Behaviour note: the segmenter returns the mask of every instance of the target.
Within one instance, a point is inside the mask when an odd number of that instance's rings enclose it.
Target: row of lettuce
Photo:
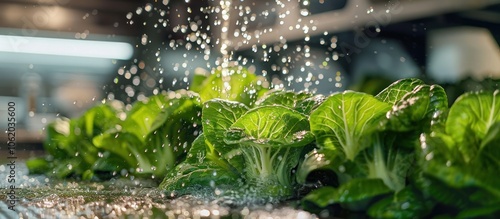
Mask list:
[[[135,103],[129,107],[118,101],[108,101],[89,110],[81,117],[69,120],[61,118],[47,127],[47,139],[44,146],[50,156],[27,161],[31,173],[42,173],[61,178],[73,177],[88,180],[125,176],[154,178],[161,182],[160,187],[173,195],[202,194],[230,199],[237,203],[258,202],[276,202],[299,198],[304,209],[317,212],[329,211],[333,215],[346,217],[357,212],[377,218],[419,218],[434,215],[464,218],[500,216],[500,99],[498,90],[463,94],[450,108],[445,91],[439,85],[428,85],[418,79],[405,79],[395,82],[376,95],[350,91],[324,96],[301,92],[267,90],[264,81],[240,66],[231,69],[217,70],[211,75],[196,75],[189,90],[165,92]]]

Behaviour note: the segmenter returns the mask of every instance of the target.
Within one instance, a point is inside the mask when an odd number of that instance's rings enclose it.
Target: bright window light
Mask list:
[[[131,44],[124,42],[101,41],[89,40],[66,39],[52,38],[35,37],[0,35],[0,52],[25,53],[29,54],[52,55],[98,58],[108,59],[127,60],[131,58],[133,54],[133,48]]]

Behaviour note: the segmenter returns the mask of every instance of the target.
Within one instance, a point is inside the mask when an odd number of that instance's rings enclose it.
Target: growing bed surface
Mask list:
[[[292,208],[293,202],[288,206],[261,205],[236,207],[230,203],[216,200],[212,201],[203,200],[194,196],[184,196],[173,199],[159,189],[154,182],[146,180],[139,180],[121,179],[102,182],[80,182],[49,179],[42,175],[29,175],[26,166],[21,162],[16,165],[16,185],[20,188],[16,189],[16,197],[20,200],[16,204],[13,211],[8,209],[6,190],[10,184],[5,180],[0,180],[0,218],[55,218],[242,218],[246,217],[255,218],[316,218],[316,216],[304,211]],[[8,178],[7,165],[0,165],[0,179]]]

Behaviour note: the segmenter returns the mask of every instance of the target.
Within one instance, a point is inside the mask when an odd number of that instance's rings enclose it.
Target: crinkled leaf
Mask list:
[[[395,103],[390,111],[386,114],[387,120],[387,129],[397,131],[408,131],[418,129],[420,125],[420,121],[426,117],[428,111],[430,100],[430,85],[419,85],[410,92],[406,93],[402,98]]]
[[[325,101],[326,97],[322,95],[316,95],[298,102],[295,108],[297,111],[306,115],[308,115]]]
[[[261,106],[276,105],[280,105],[288,107],[294,109],[300,101],[312,97],[312,93],[302,92],[297,93],[292,91],[276,91],[274,92],[269,93],[257,102],[257,104]]]
[[[173,166],[172,156],[162,156],[162,159],[155,159],[154,156],[163,155],[166,150],[154,150],[150,145],[147,137],[153,130],[155,121],[158,120],[160,114],[166,110],[174,110],[167,104],[171,101],[167,95],[163,94],[159,94],[150,97],[143,101],[138,101],[134,103],[130,111],[128,111],[125,120],[116,124],[116,127],[109,129],[104,133],[94,138],[93,143],[99,148],[105,151],[106,156],[100,158],[94,165],[94,170],[105,174],[105,171],[112,172],[124,169],[129,170],[134,170],[134,175],[143,175],[147,176],[164,174],[163,173],[168,164],[157,163],[158,160],[169,162],[169,166]],[[157,143],[159,148],[164,142],[162,141]],[[168,151],[168,147],[164,147]]]
[[[480,143],[486,136],[489,130],[496,122],[500,122],[500,100],[499,91],[497,90],[493,92],[487,92],[467,93],[458,98],[450,109],[448,119],[446,123],[446,131],[457,143],[456,145],[464,157],[466,161],[469,161],[476,156],[480,148]]]
[[[199,125],[200,121],[201,109],[198,97],[189,92],[182,91],[172,92],[167,94],[169,99],[166,102],[162,110],[155,119],[149,132],[145,139],[144,148],[143,153],[151,163],[154,175],[159,176],[163,176],[166,172],[172,168],[181,160],[182,160],[189,150],[193,141],[199,133],[201,128]]]
[[[203,130],[205,137],[208,142],[207,146],[212,153],[225,159],[238,170],[242,170],[244,162],[241,156],[241,150],[237,147],[226,144],[224,141],[225,134],[231,125],[246,112],[248,111],[248,107],[241,103],[219,99],[214,99],[204,103],[202,116]]]
[[[292,170],[297,166],[303,147],[313,141],[314,137],[309,130],[309,123],[306,116],[285,106],[277,105],[271,106],[264,106],[252,109],[239,118],[230,128],[226,133],[224,140],[227,144],[234,145],[234,147],[240,148],[244,159],[244,170],[246,182],[253,187],[260,189],[273,188],[270,190],[261,194],[266,194],[272,199],[277,198],[279,199],[293,197],[295,180]]]
[[[92,137],[114,127],[119,121],[118,114],[122,110],[122,106],[121,102],[112,101],[105,104],[101,104],[93,107],[85,112],[83,116],[78,119],[81,121],[81,132],[88,137]]]
[[[235,147],[228,147],[224,141],[225,133],[229,130],[230,126],[236,122],[241,116],[249,110],[244,104],[232,101],[223,100],[219,99],[214,99],[204,103],[202,116],[203,126],[203,131],[208,141],[219,151],[223,153],[226,153],[232,150]]]
[[[315,110],[311,113],[310,118],[311,130],[316,137],[317,144],[321,147],[342,151],[349,160],[354,160],[358,153],[370,145],[367,141],[371,140],[371,134],[379,130],[380,124],[384,119],[384,116],[390,108],[389,104],[382,102],[370,95],[366,94],[348,91],[348,92],[334,94],[329,97]]]
[[[420,131],[436,130],[438,127],[442,129],[446,120],[448,108],[448,102],[446,94],[443,88],[438,85],[418,85],[410,92],[403,96],[400,100],[396,102],[391,110],[387,115],[388,119],[388,128],[392,130],[401,131],[415,130]]]
[[[268,105],[279,105],[286,106],[297,111],[306,115],[309,115],[311,111],[320,105],[324,101],[325,97],[322,95],[314,95],[311,93],[304,92],[282,91],[277,91],[269,93],[257,102],[257,105],[263,106]]]
[[[410,78],[408,79],[402,79],[397,81],[393,83],[376,95],[376,98],[382,101],[390,104],[393,105],[400,100],[407,94],[411,92],[418,86],[425,85],[425,84],[422,80],[415,78]]]
[[[47,126],[47,137],[44,143],[44,148],[50,155],[50,159],[46,160],[51,163],[49,167],[53,168],[54,175],[57,177],[67,177],[69,176],[82,177],[82,174],[89,170],[94,163],[98,158],[99,149],[94,146],[92,142],[93,137],[100,134],[109,129],[114,127],[120,121],[117,115],[121,112],[123,104],[118,101],[110,101],[105,104],[98,105],[93,107],[87,111],[80,117],[69,120],[62,118],[55,121]]]
[[[197,136],[200,130],[197,125],[190,121],[183,120],[180,115],[174,114],[166,120],[164,124],[156,130],[147,136],[143,153],[155,168],[154,173],[157,176],[163,176],[166,171],[174,167],[178,162],[182,160],[191,147],[192,142]]]
[[[248,142],[266,147],[301,147],[311,142],[314,138],[309,130],[309,123],[306,116],[286,107],[276,105],[278,106],[265,106],[252,109],[239,118],[229,129],[226,133],[224,141],[229,144],[234,144]]]
[[[430,90],[430,99],[429,108],[427,112],[427,118],[430,122],[430,131],[437,131],[444,132],[449,109],[448,103],[448,99],[447,95],[445,91],[441,86],[437,85],[431,85]],[[428,130],[423,130],[426,131]]]

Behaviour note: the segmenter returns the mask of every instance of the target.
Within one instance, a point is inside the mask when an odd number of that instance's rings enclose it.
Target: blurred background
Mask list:
[[[499,88],[496,80],[500,78],[500,0],[257,0],[232,1],[222,0],[149,1],[145,0],[0,0],[0,119],[0,129],[5,130],[8,102],[16,102],[17,143],[25,148],[39,147],[43,139],[43,127],[59,116],[74,117],[105,99],[117,99],[129,103],[164,90],[186,88],[194,72],[200,69],[209,70],[224,63],[225,58],[246,66],[257,74],[265,76],[274,86],[298,90],[306,90],[326,94],[347,89],[376,93],[396,79],[419,76],[431,83],[441,83],[449,92],[451,103],[462,91]],[[1,135],[0,140],[5,141],[6,136]]]

